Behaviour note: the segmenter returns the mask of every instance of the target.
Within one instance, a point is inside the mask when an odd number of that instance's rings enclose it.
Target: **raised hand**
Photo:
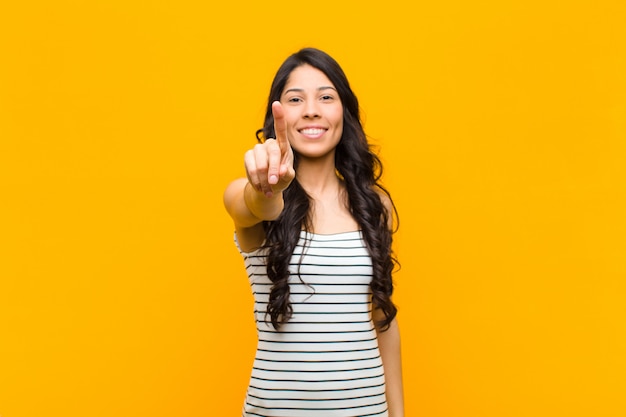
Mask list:
[[[281,192],[288,187],[295,176],[295,172],[293,166],[293,153],[287,137],[286,123],[282,106],[278,101],[272,102],[272,111],[274,119],[274,130],[276,134],[276,138],[270,138],[266,140],[261,144],[257,144],[253,149],[246,152],[244,160],[248,180],[255,190],[262,192],[269,198],[273,196],[275,192]]]

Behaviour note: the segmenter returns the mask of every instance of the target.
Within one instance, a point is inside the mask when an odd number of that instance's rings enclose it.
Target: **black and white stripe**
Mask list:
[[[290,286],[293,317],[276,332],[265,315],[271,284],[266,274],[265,257],[263,250],[247,253],[242,252],[255,301],[255,315],[258,332],[258,346],[243,412],[244,417],[301,417],[340,416],[344,417],[387,416],[384,374],[372,318],[371,293],[369,287],[372,276],[372,264],[360,231],[328,235],[302,233],[290,263]]]

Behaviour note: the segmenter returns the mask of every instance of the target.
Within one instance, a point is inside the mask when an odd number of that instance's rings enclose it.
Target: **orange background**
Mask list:
[[[271,77],[286,55],[306,45],[325,49],[343,65],[363,106],[366,129],[386,164],[385,182],[395,197],[402,220],[395,246],[403,267],[396,277],[403,339],[407,417],[626,416],[626,9],[622,0],[382,2],[216,2],[181,0],[176,2],[59,0],[54,2],[6,2],[0,8],[0,413],[1,417],[92,417],[239,416],[255,346],[252,301],[241,260],[232,242],[233,227],[220,202],[226,182],[243,174],[242,157],[261,122]]]

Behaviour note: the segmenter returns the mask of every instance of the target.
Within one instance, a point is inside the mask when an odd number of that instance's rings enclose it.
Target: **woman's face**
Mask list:
[[[287,128],[287,136],[293,149],[303,158],[313,159],[328,156],[334,156],[334,151],[342,136],[343,128],[343,107],[337,91],[332,83],[324,73],[309,65],[302,65],[293,70],[288,79],[280,99],[284,111]]]

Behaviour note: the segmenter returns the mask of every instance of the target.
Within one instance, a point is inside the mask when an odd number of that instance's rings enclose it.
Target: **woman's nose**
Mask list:
[[[314,101],[307,101],[305,105],[304,112],[303,116],[306,118],[312,118],[319,117],[320,115],[318,104]]]

